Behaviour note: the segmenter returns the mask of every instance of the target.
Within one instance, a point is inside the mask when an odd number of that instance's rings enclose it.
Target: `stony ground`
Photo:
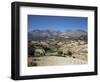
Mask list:
[[[62,65],[75,64],[86,64],[87,62],[88,61],[77,59],[78,58],[67,57],[53,56],[44,56],[42,57],[28,57],[28,66],[51,66],[55,65],[53,66]]]
[[[88,62],[88,45],[86,41],[80,40],[69,40],[65,39],[61,40],[57,40],[53,39],[54,40],[38,41],[31,41],[29,44],[29,49],[31,53],[28,53],[28,66],[50,66],[55,65],[53,66],[60,65],[75,64],[87,64]]]

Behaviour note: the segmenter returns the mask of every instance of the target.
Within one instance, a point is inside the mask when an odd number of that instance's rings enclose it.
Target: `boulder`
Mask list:
[[[43,49],[35,49],[34,54],[35,58],[36,57],[44,56],[45,54],[45,50]]]

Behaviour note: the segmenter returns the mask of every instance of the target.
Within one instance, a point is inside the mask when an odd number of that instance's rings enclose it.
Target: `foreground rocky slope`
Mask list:
[[[88,58],[87,53],[88,55],[87,49],[88,49],[87,45],[88,46],[86,41],[82,40],[64,39],[65,38],[61,39],[62,38],[58,39],[54,39],[42,40],[33,41],[29,41],[28,46],[28,66],[40,66],[59,65],[75,64],[84,64],[88,63]]]

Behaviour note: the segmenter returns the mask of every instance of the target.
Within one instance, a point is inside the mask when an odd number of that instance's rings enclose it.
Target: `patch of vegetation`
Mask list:
[[[38,66],[38,64],[34,62],[31,62],[27,65],[30,66]]]
[[[72,52],[68,50],[67,54],[68,56],[72,56]]]
[[[28,46],[28,56],[34,56],[34,49],[35,51],[34,45],[33,45],[29,43]]]
[[[58,51],[58,55],[61,56],[62,56],[63,52],[62,51]]]

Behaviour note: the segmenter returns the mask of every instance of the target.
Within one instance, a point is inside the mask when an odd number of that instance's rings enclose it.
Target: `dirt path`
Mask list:
[[[28,65],[31,66],[48,66],[61,65],[74,64],[86,64],[87,62],[87,61],[82,60],[70,57],[66,57],[52,56],[45,56],[43,57],[29,57],[28,60]]]

